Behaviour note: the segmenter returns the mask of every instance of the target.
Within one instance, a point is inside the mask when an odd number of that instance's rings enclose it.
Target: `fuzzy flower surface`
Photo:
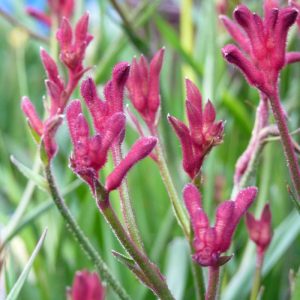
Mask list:
[[[211,150],[215,146],[221,143],[223,139],[224,125],[224,121],[215,121],[216,117],[216,112],[213,104],[209,101],[206,103],[203,110],[202,103],[202,97],[198,89],[190,80],[186,80],[186,86],[187,94],[186,107],[189,124],[189,126],[185,125],[183,122],[172,116],[168,116],[168,119],[180,141],[182,147],[183,157],[183,167],[185,171],[190,177],[192,180],[199,173],[205,157]]]
[[[126,119],[123,112],[122,101],[123,97],[122,92],[125,84],[123,74],[129,67],[124,68],[124,64],[119,64],[114,70],[113,75],[113,79],[109,81],[105,88],[106,101],[102,101],[98,96],[94,82],[89,78],[82,83],[81,89],[82,95],[92,116],[96,134],[91,136],[88,122],[83,114],[80,101],[76,100],[72,101],[67,110],[67,118],[70,134],[74,149],[70,159],[70,165],[74,172],[87,182],[94,193],[94,182],[99,178],[99,172],[103,167],[107,160],[108,152],[114,147],[115,143],[122,143],[124,136]],[[129,171],[136,163],[150,154],[157,143],[157,139],[153,137],[143,137],[136,141],[127,154],[118,164],[106,179],[105,189],[109,192],[118,188]]]
[[[73,34],[72,29],[65,24],[69,24],[67,20],[61,24],[57,35],[61,45],[60,54],[61,58],[69,55],[73,57],[74,63],[77,67],[72,69],[68,64],[67,60],[62,59],[62,61],[69,70],[69,75],[67,79],[67,82],[60,76],[57,64],[52,57],[48,54],[46,50],[41,49],[40,54],[43,65],[47,75],[45,82],[50,101],[50,102],[46,107],[46,118],[43,122],[38,115],[33,104],[29,98],[25,96],[22,100],[21,107],[35,136],[37,142],[42,141],[49,161],[54,157],[57,151],[57,145],[55,141],[55,135],[62,121],[62,116],[68,101],[70,97],[84,73],[87,69],[82,68],[82,64],[86,48],[92,37],[87,33],[88,21],[88,16],[86,13],[78,22],[75,29],[75,33],[76,37],[73,51],[81,54],[76,56],[72,51],[66,54],[66,49],[62,47],[69,41]],[[67,26],[68,30],[64,29]]]
[[[164,54],[164,47],[156,53],[149,64],[143,54],[138,61],[136,58],[134,58],[130,69],[129,77],[127,81],[127,88],[129,92],[129,98],[137,112],[139,113],[149,128],[156,127],[157,119],[158,112],[160,107],[160,74],[163,62]]]
[[[193,258],[196,262],[202,266],[220,266],[227,262],[232,256],[220,256],[229,249],[234,232],[240,220],[254,201],[257,193],[257,188],[253,187],[250,187],[240,191],[234,200],[225,201],[218,206],[216,210],[215,225],[211,226],[207,215],[203,209],[201,201],[201,195],[197,188],[192,184],[187,184],[183,191],[184,202],[189,214],[194,234],[193,246],[195,251]]]
[[[76,272],[72,287],[67,290],[67,299],[70,300],[104,300],[106,293],[105,288],[102,283],[97,273],[93,272],[89,272],[85,270]]]
[[[256,245],[259,256],[262,256],[265,252],[269,245],[272,239],[272,217],[270,208],[269,204],[266,204],[259,219],[256,220],[252,214],[247,212],[246,217],[246,223],[250,238]]]
[[[286,42],[289,29],[296,21],[298,15],[298,11],[295,7],[280,8],[278,0],[264,0],[264,19],[257,14],[250,11],[246,5],[239,5],[234,11],[233,15],[235,22],[225,16],[221,16],[221,20],[232,37],[237,43],[239,48],[233,44],[227,45],[222,49],[223,57],[230,63],[234,65],[242,71],[250,85],[255,87],[267,95],[270,95],[277,84],[280,72],[286,63],[295,62],[298,53],[286,53]]]

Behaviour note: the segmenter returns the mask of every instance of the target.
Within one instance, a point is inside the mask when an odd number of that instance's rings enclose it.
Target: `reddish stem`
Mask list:
[[[294,148],[293,141],[290,136],[285,115],[284,111],[281,105],[278,89],[277,87],[275,90],[269,97],[272,109],[279,131],[281,137],[281,141],[283,146],[286,159],[290,174],[291,179],[293,183],[297,196],[297,200],[300,201],[300,170],[297,157]]]
[[[219,284],[219,274],[220,268],[217,266],[210,266],[208,270],[209,272],[208,286],[205,297],[205,300],[213,300],[217,299]]]

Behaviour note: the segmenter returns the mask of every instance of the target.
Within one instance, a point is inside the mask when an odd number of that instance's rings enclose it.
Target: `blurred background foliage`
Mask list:
[[[126,26],[110,0],[87,1],[77,0],[74,21],[87,9],[91,15],[90,31],[95,38],[88,50],[85,64],[95,66],[88,74],[96,78],[100,91],[109,78],[114,64],[121,60],[130,61],[134,55],[139,56],[143,51],[149,58],[159,47],[166,46],[166,53],[161,80],[162,105],[160,126],[169,165],[179,193],[187,181],[181,166],[181,155],[179,143],[166,120],[167,112],[184,119],[184,78],[188,77],[195,81],[201,90],[205,99],[210,98],[217,109],[217,118],[227,120],[224,143],[212,151],[204,166],[203,204],[211,217],[218,202],[228,199],[231,193],[235,162],[246,146],[251,134],[258,97],[257,92],[248,86],[242,76],[224,62],[221,55],[221,47],[230,39],[218,19],[218,4],[211,0],[119,1],[131,27]],[[33,142],[20,109],[20,98],[28,94],[42,115],[45,76],[39,56],[40,45],[48,50],[48,45],[35,40],[0,18],[0,227],[0,231],[10,226],[21,199],[27,199],[29,203],[25,213],[18,221],[2,255],[5,264],[1,271],[7,290],[10,290],[27,261],[44,229],[48,226],[48,234],[19,297],[24,300],[33,299],[57,300],[65,298],[65,287],[71,285],[75,271],[84,268],[92,270],[92,266],[70,235],[47,193],[37,187],[20,173],[10,161],[10,154],[32,169],[36,155],[36,146]],[[193,299],[193,285],[188,247],[172,214],[168,198],[157,168],[148,158],[131,171],[128,180],[138,222],[147,251],[152,259],[161,267],[177,299]],[[291,284],[296,287],[291,270],[297,271],[300,260],[300,218],[294,210],[286,189],[289,180],[280,143],[274,140],[265,147],[254,175],[248,183],[259,186],[259,196],[252,208],[258,214],[266,201],[270,201],[275,235],[271,246],[267,253],[263,280],[264,290],[262,299],[288,299]],[[68,158],[72,149],[65,124],[57,136],[59,151],[54,163],[55,173],[61,190],[66,192],[67,203],[81,226],[133,299],[154,299],[153,295],[140,285],[130,273],[111,256],[111,249],[122,250],[96,208],[87,186],[76,179],[68,167]],[[222,276],[222,299],[248,299],[255,259],[253,245],[249,244],[244,222],[241,222],[234,239],[234,257],[225,267]],[[284,105],[290,116],[289,123],[291,131],[299,127],[300,109],[300,67],[296,64],[288,67],[281,76],[281,94]],[[42,8],[46,6],[46,1],[0,0],[0,7],[12,15],[29,28],[45,36],[49,35],[47,29],[30,19],[25,12],[25,7],[29,4]],[[290,37],[288,48],[300,50],[299,35],[295,27]],[[132,144],[138,135],[128,124],[125,148]],[[255,10],[261,12],[261,1],[244,1]],[[231,16],[233,7],[239,1],[229,1],[229,8],[224,12]],[[112,196],[113,206],[119,211],[118,193]],[[115,295],[108,289],[108,299],[114,299]],[[112,166],[109,161],[104,172],[109,172]],[[77,89],[72,98],[80,97]]]

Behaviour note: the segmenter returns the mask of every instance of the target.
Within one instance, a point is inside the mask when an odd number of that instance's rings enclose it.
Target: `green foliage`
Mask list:
[[[159,1],[140,1],[140,9],[127,9],[127,14],[135,31],[141,39],[135,40],[127,26],[125,31],[108,0],[100,1],[99,9],[92,19],[91,32],[96,36],[86,60],[86,65],[95,66],[90,73],[101,87],[108,79],[114,64],[121,60],[131,61],[132,57],[141,54],[139,49],[145,47],[153,52],[161,46],[166,46],[166,57],[162,74],[162,105],[160,129],[167,155],[167,159],[177,190],[181,191],[187,179],[181,168],[181,155],[178,141],[166,122],[166,114],[170,112],[180,118],[184,116],[183,65],[190,67],[204,96],[204,102],[209,96],[217,108],[217,118],[226,120],[225,137],[223,144],[214,149],[204,166],[204,206],[212,216],[219,194],[224,201],[230,197],[235,162],[246,147],[253,127],[258,94],[248,86],[244,79],[223,61],[220,49],[229,38],[219,22],[213,0],[193,1],[194,47],[192,54],[186,51],[181,42],[178,24],[172,24],[158,9]],[[2,236],[23,197],[29,197],[28,204],[17,225],[6,240],[5,263],[0,271],[0,275],[6,278],[7,291],[19,292],[18,300],[34,299],[57,300],[65,299],[65,288],[71,285],[75,272],[83,268],[93,270],[92,264],[83,256],[80,248],[71,237],[60,216],[45,192],[45,181],[42,175],[32,172],[37,149],[20,109],[20,98],[26,93],[32,100],[42,116],[45,75],[39,57],[39,43],[17,31],[0,18],[0,72],[1,76],[0,87],[0,250]],[[148,158],[131,171],[128,178],[129,188],[145,248],[151,259],[159,265],[177,299],[194,299],[192,272],[188,248],[182,238],[182,233],[172,214],[168,197],[156,165]],[[300,220],[287,191],[288,175],[280,143],[275,141],[269,144],[264,150],[257,166],[257,176],[250,181],[259,187],[259,196],[252,209],[259,212],[266,201],[270,201],[273,215],[274,238],[266,257],[262,281],[264,289],[261,299],[282,299],[289,295],[288,269],[299,270],[300,232]],[[69,207],[83,230],[100,253],[112,272],[120,281],[132,299],[144,300],[156,299],[112,254],[112,250],[125,254],[97,208],[88,188],[76,179],[68,167],[71,145],[65,123],[58,133],[59,152],[54,162],[55,175]],[[241,224],[235,236],[232,251],[236,254],[222,270],[221,299],[248,299],[255,265],[255,252],[248,240],[245,225]],[[284,106],[292,112],[289,124],[291,131],[300,126],[300,113],[299,65],[294,64],[283,73],[281,94]],[[17,7],[16,16],[36,32],[42,29],[30,20],[23,11],[23,1],[13,0]],[[35,250],[32,259],[28,260],[45,226],[49,228],[41,251]],[[137,137],[137,133],[128,126],[125,151]],[[292,50],[299,50],[299,36],[294,33],[289,44]],[[292,299],[299,299],[299,275],[296,275]],[[120,216],[119,198],[117,193],[112,194],[112,205]],[[262,1],[248,1],[258,11]],[[110,161],[103,173],[109,174],[112,166]],[[217,196],[216,189],[217,181],[223,183]],[[113,292],[108,288],[108,299],[115,299]],[[35,183],[30,190],[28,177]],[[16,287],[17,274],[22,274]],[[74,98],[79,96],[78,89],[74,94]],[[295,140],[299,142],[299,135],[294,135]],[[9,155],[14,157],[12,166]],[[182,6],[186,1],[178,1]],[[29,263],[25,267],[24,259]],[[18,45],[14,42],[17,37]]]

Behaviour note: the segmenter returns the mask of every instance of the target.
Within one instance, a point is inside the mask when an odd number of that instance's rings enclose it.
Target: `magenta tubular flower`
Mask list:
[[[101,132],[98,132],[95,136],[91,137],[89,133],[89,126],[82,112],[81,105],[79,100],[72,101],[67,110],[67,118],[70,134],[74,149],[70,159],[70,165],[73,171],[89,184],[94,193],[94,183],[98,178],[98,172],[103,167],[106,162],[108,153],[116,139],[125,130],[125,115],[121,112],[116,112],[106,120],[106,125]],[[106,183],[106,190],[109,192],[119,187],[130,169],[139,161],[147,156],[152,151],[156,144],[156,138],[150,137],[143,137],[135,143],[125,158],[120,161],[120,162],[108,177]]]
[[[47,118],[43,123],[38,116],[33,105],[27,96],[23,98],[21,107],[28,120],[31,127],[43,143],[49,162],[55,155],[57,150],[57,146],[55,142],[55,134],[62,121],[62,115],[70,97],[77,85],[79,80],[87,69],[83,69],[82,62],[86,48],[91,38],[87,33],[88,16],[84,15],[77,24],[75,32],[77,47],[81,47],[80,55],[76,57],[77,61],[77,67],[74,69],[69,69],[69,75],[67,84],[60,76],[56,62],[53,59],[44,49],[41,49],[40,54],[43,65],[47,75],[45,82],[50,101],[49,105],[47,107]],[[64,23],[59,30],[58,37],[66,43],[68,39],[72,38],[72,28],[68,26],[68,30],[64,27],[66,23]],[[66,54],[65,49],[61,49],[61,56]],[[70,51],[69,55],[73,55]],[[67,20],[65,21],[69,24]]]
[[[192,184],[187,184],[183,191],[184,202],[189,213],[194,234],[194,239],[193,244],[195,252],[193,256],[193,259],[202,266],[208,266],[217,267],[227,262],[231,257],[220,255],[229,249],[234,232],[239,222],[256,197],[257,192],[257,188],[251,187],[245,189],[239,192],[234,201],[229,200],[222,203],[218,206],[216,211],[215,226],[210,226],[208,218],[202,207],[201,200],[201,195],[197,188]]]
[[[83,74],[88,69],[84,69],[82,64],[85,54],[86,49],[89,44],[93,38],[88,32],[89,15],[86,12],[80,19],[77,23],[74,32],[68,19],[64,17],[62,20],[61,25],[56,35],[61,49],[60,53],[60,57],[61,61],[65,64],[69,71],[69,75],[74,81],[78,81]]]
[[[67,299],[70,300],[104,300],[106,292],[97,273],[93,272],[93,273],[83,270],[83,271],[76,272],[72,287],[67,290]]]
[[[106,179],[106,190],[109,191],[113,190],[119,187],[122,181],[128,172],[136,163],[144,158],[149,155],[157,144],[157,138],[153,137],[145,138],[147,137],[141,137],[132,147],[127,155]]]
[[[162,66],[164,54],[164,47],[156,53],[149,64],[143,55],[140,58],[138,62],[134,57],[130,70],[129,77],[127,82],[127,86],[129,93],[129,98],[132,103],[134,107],[139,113],[149,128],[156,128],[157,124],[157,115],[159,110],[160,104],[160,74]]]
[[[289,60],[286,59],[286,41],[289,28],[295,23],[298,15],[298,10],[292,7],[284,8],[279,8],[279,1],[273,0],[264,0],[264,19],[260,18],[256,13],[252,13],[245,5],[240,5],[235,9],[234,14],[235,23],[225,16],[220,17],[232,38],[239,44],[240,50],[234,45],[227,45],[222,49],[223,55],[226,60],[239,68],[245,76],[248,82],[270,97],[273,92],[274,88],[277,84],[279,74],[281,70]]]
[[[272,217],[270,209],[269,204],[266,204],[261,215],[260,219],[256,220],[252,214],[247,212],[246,217],[246,223],[249,234],[251,240],[256,244],[257,248],[258,259],[260,260],[263,258],[264,254],[270,243],[272,238],[272,228],[271,221]]]
[[[183,155],[183,167],[185,171],[190,177],[192,180],[199,173],[204,159],[211,149],[222,142],[224,129],[224,122],[222,121],[215,122],[216,114],[215,110],[211,102],[208,101],[203,110],[202,105],[202,97],[198,89],[190,80],[186,80],[187,97],[186,106],[189,123],[189,127],[179,120],[172,116],[168,116],[168,120],[174,129],[181,143]]]
[[[53,18],[57,18],[56,19],[59,25],[63,17],[67,18],[68,19],[72,17],[74,11],[74,7],[75,5],[74,0],[48,0],[49,9],[50,13],[48,14],[33,7],[29,6],[26,9],[27,14],[29,15],[38,21],[43,23],[48,26],[51,27],[54,21]]]
[[[105,129],[107,120],[115,113],[124,111],[123,106],[123,97],[125,84],[128,77],[129,71],[129,64],[126,62],[119,62],[114,68],[112,74],[112,79],[106,84],[104,89],[105,101],[101,100],[97,92],[96,86],[93,80],[89,78],[83,81],[81,87],[81,93],[90,112],[92,117],[95,128],[98,133],[102,133]]]

